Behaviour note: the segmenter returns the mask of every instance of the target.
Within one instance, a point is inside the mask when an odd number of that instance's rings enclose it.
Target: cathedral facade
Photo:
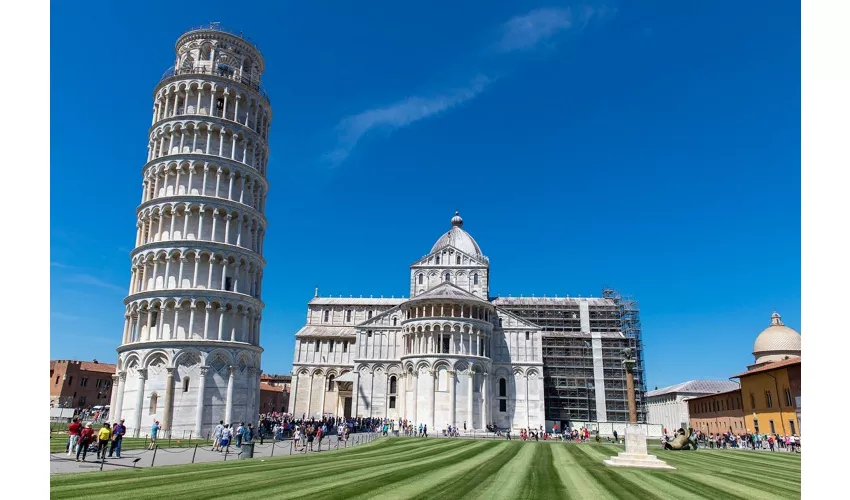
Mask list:
[[[481,429],[494,422],[499,428],[539,428],[545,422],[542,339],[541,328],[489,300],[490,262],[473,238],[463,228],[463,219],[457,214],[451,219],[451,229],[440,237],[425,257],[410,265],[410,298],[328,298],[316,296],[309,302],[307,324],[297,332],[289,412],[298,418],[327,416],[370,417],[401,420],[435,429],[449,425],[470,429]]]

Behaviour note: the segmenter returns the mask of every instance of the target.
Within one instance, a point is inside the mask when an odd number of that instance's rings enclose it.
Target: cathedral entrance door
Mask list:
[[[352,408],[352,398],[350,397],[345,397],[344,400],[344,415],[349,418],[353,416],[351,414]]]

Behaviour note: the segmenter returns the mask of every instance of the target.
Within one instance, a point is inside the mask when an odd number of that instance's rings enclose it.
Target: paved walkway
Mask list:
[[[129,450],[122,452],[122,458],[108,458],[101,464],[94,452],[88,453],[86,462],[76,462],[75,458],[64,453],[50,453],[50,474],[61,474],[97,471],[102,470],[116,470],[136,467],[141,468],[194,463],[239,460],[240,448],[231,445],[230,453],[212,452],[210,446],[187,448],[158,448],[154,457],[154,450]],[[266,440],[263,444],[255,443],[254,458],[260,459],[272,457],[322,452],[360,445],[371,441],[368,434],[352,434],[347,444],[333,436],[322,439],[320,451],[318,442],[313,443],[314,451],[296,450],[292,440],[274,442]],[[375,435],[371,440],[379,437]]]

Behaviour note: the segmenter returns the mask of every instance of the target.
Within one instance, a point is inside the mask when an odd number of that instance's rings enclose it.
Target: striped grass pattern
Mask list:
[[[482,441],[449,439],[385,438],[360,447],[301,456],[208,463],[143,469],[58,475],[51,477],[51,499],[84,498],[88,500],[131,498],[135,500],[172,498],[195,499],[364,499],[600,499],[617,498],[640,499],[760,499],[799,498],[801,494],[801,463],[799,454],[721,450],[653,452],[678,469],[674,471],[612,468],[601,462],[623,450],[613,445],[577,444],[556,442]]]
[[[213,441],[195,439],[191,440],[187,439],[160,439],[158,442],[161,447],[175,448],[188,447],[193,447],[197,444],[204,446],[211,446]],[[147,448],[150,443],[150,438],[125,438],[122,439],[122,450],[135,450]],[[68,441],[68,435],[55,435],[50,437],[50,453],[61,453],[66,452]]]

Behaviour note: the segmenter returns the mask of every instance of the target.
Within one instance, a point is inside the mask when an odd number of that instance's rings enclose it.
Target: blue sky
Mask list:
[[[263,81],[274,110],[270,143],[267,257],[264,285],[263,370],[269,373],[290,371],[295,333],[306,319],[306,305],[317,285],[323,295],[406,295],[408,266],[432,247],[457,209],[492,264],[491,295],[598,295],[606,285],[640,300],[649,388],[697,378],[724,379],[750,364],[752,344],[775,308],[793,329],[800,326],[800,7],[772,2],[670,2],[561,3],[515,2],[285,2],[235,9],[232,2],[205,2],[202,7],[153,2],[53,3],[51,7],[51,357],[114,361],[123,326],[123,300],[129,285],[129,268],[154,87],[173,59],[174,42],[187,28],[215,20],[252,37],[267,60]]]

